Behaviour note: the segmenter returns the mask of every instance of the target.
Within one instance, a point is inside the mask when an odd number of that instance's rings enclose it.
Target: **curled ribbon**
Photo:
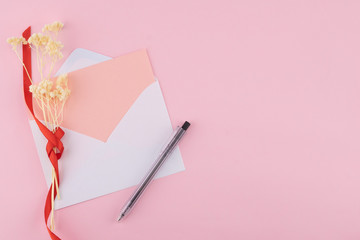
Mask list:
[[[23,55],[23,62],[28,72],[23,67],[23,78],[24,96],[26,104],[30,112],[34,118],[40,130],[45,137],[48,141],[46,149],[49,159],[51,163],[54,168],[58,183],[58,187],[60,185],[59,178],[58,160],[61,158],[62,153],[64,149],[61,139],[64,135],[64,131],[60,128],[57,128],[55,132],[50,131],[48,128],[37,119],[34,113],[33,107],[32,94],[29,90],[30,85],[32,84],[28,74],[31,76],[31,48],[27,45],[22,45]],[[49,189],[46,199],[44,211],[45,223],[49,234],[52,240],[62,240],[51,231],[47,224],[52,208],[52,203],[57,195],[57,190],[52,183]],[[23,37],[27,40],[31,35],[31,27],[28,27],[23,33]],[[51,199],[52,195],[52,191],[54,191],[53,199]]]

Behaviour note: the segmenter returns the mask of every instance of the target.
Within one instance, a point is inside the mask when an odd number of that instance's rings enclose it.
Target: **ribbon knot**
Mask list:
[[[64,135],[64,131],[61,128],[57,128],[54,133],[49,134],[45,135],[48,141],[46,147],[46,149],[49,159],[53,166],[55,171],[57,182],[57,184],[59,184],[60,178],[59,176],[58,161],[61,157],[62,153],[64,149],[63,142],[62,144],[61,139]]]
[[[60,128],[57,128],[53,134],[52,133],[53,137],[51,138],[47,138],[48,142],[46,146],[47,153],[49,158],[51,158],[51,155],[54,154],[56,155],[57,159],[60,159],[63,151],[64,149],[63,142],[62,144],[61,139],[64,135],[64,131]],[[58,152],[56,154],[55,150],[55,148]]]

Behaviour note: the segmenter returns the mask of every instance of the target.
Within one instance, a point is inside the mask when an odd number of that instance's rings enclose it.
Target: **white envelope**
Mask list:
[[[59,209],[136,185],[139,183],[156,159],[163,146],[173,131],[170,120],[158,81],[156,80],[144,89],[118,123],[105,142],[77,131],[64,128],[65,134],[62,140],[65,147],[62,157],[59,161],[60,177],[60,189],[61,199],[55,201],[55,209]],[[75,49],[56,74],[66,73],[80,69],[84,70],[88,67],[112,59],[105,56],[83,49]],[[34,120],[30,120],[30,124],[47,184],[51,185],[51,165],[45,150],[46,140],[39,130]],[[166,176],[185,170],[179,148],[177,147],[158,173],[157,178]]]

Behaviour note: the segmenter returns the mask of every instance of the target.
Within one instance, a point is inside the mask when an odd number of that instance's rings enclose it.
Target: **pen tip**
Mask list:
[[[119,222],[125,215],[123,214],[121,214],[118,219],[117,221]]]

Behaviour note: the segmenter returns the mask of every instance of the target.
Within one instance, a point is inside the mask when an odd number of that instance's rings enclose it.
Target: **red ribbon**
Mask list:
[[[23,45],[22,49],[23,51],[23,61],[28,73],[26,71],[23,67],[23,79],[24,95],[26,104],[30,112],[34,118],[40,130],[45,137],[48,141],[46,148],[47,153],[50,161],[55,170],[55,172],[58,182],[58,186],[60,186],[59,177],[58,161],[61,157],[62,153],[64,149],[61,139],[64,135],[64,131],[58,127],[54,133],[50,130],[36,118],[33,108],[32,94],[29,90],[30,85],[32,84],[30,79],[28,75],[29,74],[31,77],[31,48],[27,45]],[[52,240],[62,240],[52,232],[49,228],[47,224],[48,219],[51,212],[52,206],[51,207],[52,201],[51,196],[52,188],[54,188],[54,201],[57,194],[56,188],[51,183],[47,196],[45,204],[44,212],[45,222],[47,229]],[[31,27],[28,27],[23,33],[23,37],[27,40],[31,35]],[[55,153],[54,149],[57,149],[57,153]]]

